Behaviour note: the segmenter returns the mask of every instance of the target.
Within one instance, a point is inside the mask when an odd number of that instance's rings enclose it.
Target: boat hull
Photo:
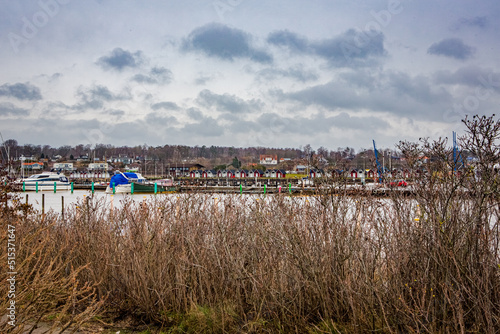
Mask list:
[[[108,185],[105,192],[109,194],[118,193],[131,193],[131,185],[129,184],[123,184],[121,185],[116,185],[115,188],[114,192],[113,189]]]
[[[155,185],[153,184],[145,184],[135,183],[134,186],[134,193],[154,193],[155,191]],[[156,193],[164,193],[175,192],[176,188],[173,186],[167,186],[157,185]]]
[[[146,193],[155,194],[155,184],[150,184],[134,183],[134,193]],[[132,193],[131,184],[123,184],[121,185],[115,185],[115,193]],[[167,186],[157,185],[156,193],[168,193],[176,191],[176,187],[172,186]],[[106,190],[106,193],[111,194],[113,193],[113,190],[109,185]]]

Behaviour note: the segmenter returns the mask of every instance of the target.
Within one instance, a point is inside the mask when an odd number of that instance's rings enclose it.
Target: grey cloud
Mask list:
[[[39,88],[29,83],[17,83],[15,84],[3,84],[0,88],[0,96],[11,97],[15,98],[19,100],[38,100],[43,99]]]
[[[115,116],[120,117],[125,115],[125,112],[122,110],[116,109],[113,109],[106,111],[106,113],[112,116]]]
[[[179,106],[175,103],[174,102],[164,101],[166,102],[161,102],[150,105],[153,110],[165,109],[166,110],[171,110],[175,111],[180,110]]]
[[[487,17],[485,16],[476,16],[474,17],[464,18],[460,18],[457,23],[453,26],[452,30],[459,30],[464,27],[476,27],[481,29],[485,29],[488,26],[489,22]]]
[[[44,117],[48,118],[59,119],[70,114],[74,112],[71,107],[60,101],[51,101],[46,103],[43,109],[43,113]]]
[[[316,54],[328,59],[329,63],[335,66],[347,66],[355,64],[359,65],[363,63],[359,60],[364,60],[385,55],[384,43],[384,36],[382,32],[368,31],[358,31],[351,29],[343,34],[334,38],[314,43],[311,45]]]
[[[105,102],[117,101],[127,99],[124,96],[117,94],[112,93],[107,87],[100,85],[96,85],[86,90],[80,88],[76,95],[80,98],[81,102],[77,104],[74,108],[78,110],[84,110],[88,108],[93,109],[99,109],[103,107]]]
[[[376,89],[379,83],[374,77],[372,73],[363,69],[358,69],[360,70],[354,71],[343,72],[339,74],[339,77],[346,82],[356,87],[366,89],[370,91]]]
[[[419,76],[412,78],[408,74],[400,72],[390,72],[388,75],[388,84],[394,91],[396,96],[406,96],[410,97],[415,101],[425,101],[425,103],[432,104],[440,102],[445,97],[440,90],[434,91],[431,88],[429,84],[429,79],[423,76]]]
[[[363,117],[359,116],[351,116],[346,113],[342,113],[332,116],[328,116],[323,113],[317,113],[309,117],[287,117],[273,113],[263,113],[255,122],[256,126],[247,126],[255,129],[259,129],[263,132],[278,134],[313,135],[321,133],[327,133],[333,130],[334,128],[341,129],[369,131],[383,130],[389,128],[389,124],[380,118],[368,116]]]
[[[115,48],[110,54],[109,56],[103,56],[98,59],[96,63],[105,69],[114,69],[120,71],[128,67],[135,68],[139,66],[143,61],[143,57],[141,52],[137,51],[133,53],[129,51],[124,50],[121,48]]]
[[[209,81],[213,80],[214,78],[214,76],[199,76],[199,77],[195,79],[195,84],[198,85],[204,85]]]
[[[243,113],[255,111],[259,110],[263,107],[263,103],[259,100],[253,99],[249,101],[246,101],[234,95],[225,94],[221,95],[213,93],[209,90],[202,90],[199,94],[196,100],[197,103],[203,106],[210,108],[212,107],[220,111],[234,113]]]
[[[325,107],[331,110],[334,110],[340,108],[358,108],[362,106],[361,100],[357,98],[356,92],[339,82],[335,81],[332,81],[326,84],[317,85],[293,92],[285,93],[278,91],[271,93],[279,98],[288,99],[300,102],[304,105],[317,105]]]
[[[42,117],[36,118],[27,118],[20,122],[17,120],[13,121],[12,125],[16,130],[18,132],[23,134],[22,139],[25,142],[29,142],[42,143],[57,146],[62,144],[75,145],[89,142],[87,136],[90,130],[100,129],[98,120],[87,120],[83,119],[73,120],[58,119],[56,123],[52,117],[46,118],[44,114]]]
[[[63,74],[58,72],[51,75],[43,74],[39,75],[40,79],[41,78],[47,79],[48,82],[53,82],[62,77],[63,77]]]
[[[148,124],[160,126],[169,126],[174,125],[178,123],[176,117],[162,114],[157,112],[155,112],[147,114],[145,119]]]
[[[371,65],[375,59],[382,57],[387,53],[384,47],[384,33],[372,30],[366,31],[360,31],[351,29],[342,34],[332,38],[315,41],[311,41],[306,38],[287,30],[274,32],[269,35],[267,39],[268,43],[278,46],[287,47],[292,51],[321,57],[328,61],[331,66],[338,67],[355,67]]]
[[[267,40],[268,43],[279,46],[283,46],[288,47],[291,51],[295,51],[306,52],[309,48],[309,42],[306,37],[300,36],[298,34],[291,32],[287,30],[283,30],[281,31],[277,31],[269,34]]]
[[[280,90],[269,93],[280,101],[288,100],[300,103],[304,106],[319,106],[331,111],[344,109],[356,111],[361,110],[368,110],[376,112],[389,112],[400,117],[404,116],[419,119],[431,119],[436,117],[436,112],[441,112],[452,102],[453,98],[443,87],[432,88],[429,78],[421,76],[417,77],[411,77],[401,72],[388,72],[369,76],[378,85],[369,85],[362,80],[358,82],[347,80],[357,77],[353,76],[345,78],[340,77],[325,84],[313,86],[300,90],[286,93]]]
[[[27,109],[21,108],[20,108],[9,102],[3,102],[1,103],[0,104],[0,116],[6,116],[10,115],[21,116],[25,116],[29,115],[29,111]]]
[[[193,107],[187,109],[186,112],[187,116],[195,123],[188,123],[179,128],[175,128],[174,132],[178,135],[182,135],[192,137],[197,136],[216,137],[221,135],[225,132],[225,128],[219,124],[219,120],[213,118],[205,115],[197,108]],[[176,122],[172,124],[176,124]]]
[[[236,119],[231,121],[231,122],[227,127],[228,130],[232,133],[236,134],[249,133],[252,131],[259,132],[259,129],[262,130],[262,126],[261,128],[256,122],[252,121],[248,121],[240,119]],[[263,137],[264,139],[265,137],[265,132],[264,130]]]
[[[189,108],[187,111],[188,116],[193,119],[199,119],[203,118],[203,114],[202,113],[199,109],[195,108]]]
[[[116,123],[113,128],[112,132],[106,134],[105,139],[112,138],[117,144],[115,145],[123,145],[127,146],[140,145],[144,144],[144,134],[147,133],[147,137],[148,143],[164,143],[165,140],[163,131],[169,133],[173,132],[171,128],[161,127],[162,131],[151,131],[151,125],[157,123],[148,123],[142,120],[135,120],[131,122]]]
[[[171,82],[172,78],[172,72],[164,67],[155,67],[150,70],[148,74],[137,74],[132,77],[132,81],[140,83],[155,84],[167,84]]]
[[[465,60],[471,57],[475,51],[473,47],[466,45],[461,39],[457,38],[448,38],[433,44],[428,48],[427,53],[434,55],[439,55],[457,59],[460,60]]]
[[[345,112],[333,117],[332,123],[333,121],[333,126],[339,129],[348,129],[365,131],[372,130],[385,130],[391,127],[390,125],[380,117],[364,116],[352,116]]]
[[[158,82],[153,78],[149,76],[142,74],[137,74],[132,77],[132,81],[134,81],[139,83],[143,83],[154,84]]]
[[[54,73],[50,78],[53,80],[57,79],[63,76],[63,74],[61,73]]]
[[[320,76],[315,72],[311,70],[304,70],[301,66],[297,66],[287,69],[277,69],[271,68],[262,70],[258,72],[258,77],[267,80],[273,80],[277,78],[291,78],[301,82],[316,81]]]
[[[491,69],[487,69],[472,65],[459,68],[459,69],[454,72],[446,71],[439,71],[434,74],[433,78],[435,83],[449,85],[455,85],[457,84],[472,87],[484,87],[493,89],[500,92],[500,84],[498,84],[500,76],[500,72],[496,72]],[[489,84],[491,81],[497,84]]]
[[[224,134],[224,127],[218,124],[217,120],[211,117],[204,117],[200,122],[187,124],[183,127],[180,131],[190,135],[213,137],[220,136]]]
[[[209,56],[225,60],[232,61],[236,58],[247,58],[259,63],[271,63],[273,59],[271,55],[263,50],[259,50],[252,46],[251,41],[251,35],[239,29],[231,28],[221,24],[212,23],[195,29],[189,35],[183,44],[183,49],[187,51],[200,51]]]

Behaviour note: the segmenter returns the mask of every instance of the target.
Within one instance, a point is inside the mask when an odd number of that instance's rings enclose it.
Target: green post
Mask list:
[[[112,183],[113,189],[113,194],[115,194],[116,190],[116,186],[115,182]]]
[[[23,192],[25,192],[25,183],[23,180]]]
[[[36,183],[36,190],[35,188],[37,194],[38,192],[38,180]]]
[[[240,194],[242,194],[243,190],[242,184],[240,182]]]
[[[131,186],[131,194],[134,194],[134,184],[132,181]]]
[[[91,189],[92,193],[93,195],[94,193],[94,182],[92,181]]]
[[[266,188],[267,188],[266,184],[264,184],[264,194],[266,194]]]
[[[56,189],[57,185],[56,187],[56,182],[54,182],[54,193],[56,193]]]
[[[74,182],[71,182],[71,194],[73,194],[74,188]]]
[[[288,187],[289,189],[289,193],[291,194],[292,193],[291,184],[290,182]]]
[[[157,184],[155,181],[154,186],[154,194],[157,194]]]

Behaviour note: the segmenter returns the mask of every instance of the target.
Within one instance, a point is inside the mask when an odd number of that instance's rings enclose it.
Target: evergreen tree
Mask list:
[[[238,169],[239,168],[241,167],[241,160],[240,162],[236,156],[233,159],[232,163],[230,164],[233,166]]]

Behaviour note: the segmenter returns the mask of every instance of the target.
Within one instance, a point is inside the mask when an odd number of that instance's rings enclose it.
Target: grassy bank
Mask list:
[[[206,195],[165,196],[148,203],[125,203],[122,210],[113,210],[102,202],[90,200],[67,212],[65,217],[49,213],[44,217],[24,206],[4,208],[1,213],[1,264],[7,263],[8,225],[15,226],[16,250],[16,324],[52,321],[59,329],[66,326],[81,327],[90,322],[100,324],[104,327],[125,318],[136,326],[146,324],[160,333],[362,333],[375,331],[385,333],[446,333],[471,332],[494,333],[500,331],[500,254],[498,174],[487,159],[499,159],[498,151],[485,157],[480,179],[469,173],[455,174],[448,171],[454,164],[443,142],[425,143],[420,146],[403,142],[400,147],[410,162],[424,151],[440,157],[431,167],[442,172],[425,174],[416,184],[416,198],[409,200],[395,192],[388,198],[345,196],[337,189],[336,194],[297,198],[278,195],[252,198],[229,195],[215,199]],[[2,283],[0,295],[7,296],[9,286]],[[9,301],[2,298],[0,308],[5,311]],[[0,280],[4,283],[9,275],[2,269]],[[0,332],[12,329],[5,322]],[[345,184],[340,180],[336,187],[343,188]]]

